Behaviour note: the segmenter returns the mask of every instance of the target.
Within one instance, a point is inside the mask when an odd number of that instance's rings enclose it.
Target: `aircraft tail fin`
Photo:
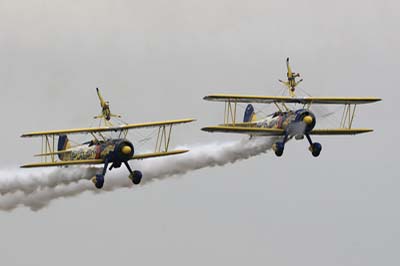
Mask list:
[[[70,142],[67,135],[60,135],[58,141],[58,151],[63,151],[69,149],[71,147]],[[63,160],[64,156],[63,152],[62,154],[61,152],[58,156],[60,160]]]
[[[248,104],[245,111],[244,115],[243,122],[252,122],[256,120],[256,115],[254,111],[254,108],[252,104]]]

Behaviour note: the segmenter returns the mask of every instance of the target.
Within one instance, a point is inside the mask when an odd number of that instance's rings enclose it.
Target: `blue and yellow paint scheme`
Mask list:
[[[296,83],[295,78],[300,76],[291,70],[288,57],[287,62],[287,73],[288,81],[283,83],[288,87],[290,96],[267,96],[224,94],[215,94],[204,97],[205,100],[225,103],[224,119],[224,123],[216,126],[203,127],[202,131],[247,134],[253,136],[277,136],[283,138],[272,146],[277,156],[282,156],[285,144],[290,138],[301,139],[306,137],[310,145],[309,149],[314,157],[318,157],[322,148],[321,144],[316,142],[312,142],[310,135],[353,135],[370,132],[374,130],[367,128],[352,128],[356,107],[358,105],[376,102],[382,99],[374,97],[296,97],[294,92],[296,87],[302,80]],[[315,129],[317,122],[316,116],[311,110],[311,106],[318,104],[335,104],[344,106],[341,122],[339,128],[329,129]],[[252,103],[274,104],[278,110],[262,119],[257,119]],[[246,108],[244,115],[243,122],[237,122],[236,108],[239,103],[249,103]],[[294,109],[290,109],[286,104],[303,104],[302,108]]]
[[[102,188],[104,183],[104,177],[107,170],[120,167],[123,163],[130,173],[129,177],[134,184],[139,184],[142,178],[142,173],[139,171],[132,171],[128,161],[133,160],[137,160],[181,154],[189,151],[187,150],[175,150],[169,151],[169,145],[171,137],[172,127],[175,125],[189,123],[194,121],[194,119],[188,119],[172,120],[134,124],[125,124],[113,126],[109,120],[113,117],[120,117],[111,113],[109,109],[109,103],[105,102],[97,88],[96,88],[100,101],[102,109],[102,114],[96,118],[104,120],[106,126],[90,128],[84,128],[44,131],[25,133],[20,137],[41,137],[42,141],[41,153],[34,156],[42,157],[42,162],[22,165],[23,168],[80,165],[85,164],[90,165],[103,164],[103,172],[91,178],[97,188]],[[150,127],[158,127],[158,133],[155,151],[151,153],[139,154],[135,154],[134,145],[126,138],[129,130]],[[79,145],[73,146],[67,136],[73,134],[91,134],[93,139]],[[104,135],[111,132],[119,132],[119,138],[112,138]],[[58,137],[57,150],[55,143]]]

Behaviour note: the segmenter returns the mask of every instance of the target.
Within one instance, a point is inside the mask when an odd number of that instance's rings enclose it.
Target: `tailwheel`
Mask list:
[[[140,171],[136,170],[132,172],[129,176],[129,177],[135,185],[139,184],[141,181],[142,177],[142,173]]]
[[[104,176],[100,174],[95,174],[97,175],[90,180],[95,184],[95,186],[96,188],[101,189],[103,187],[104,183]]]
[[[322,149],[322,145],[320,143],[316,142],[314,143],[312,143],[310,147],[309,148],[309,149],[314,157],[318,157],[319,156]]]
[[[284,147],[284,143],[282,142],[277,142],[273,145],[273,149],[274,151],[276,156],[281,157],[283,155]]]

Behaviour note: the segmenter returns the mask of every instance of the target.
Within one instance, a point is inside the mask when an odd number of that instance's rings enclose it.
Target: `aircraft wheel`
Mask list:
[[[94,181],[96,188],[101,189],[103,187],[104,183],[104,176],[99,174],[97,174],[95,179]]]
[[[142,177],[142,173],[140,171],[136,170],[134,171],[133,172],[130,176],[129,176],[132,181],[135,185],[140,184]]]
[[[319,156],[322,149],[322,145],[320,143],[316,142],[314,143],[310,146],[310,148],[311,152],[314,157],[318,157]]]
[[[284,144],[282,142],[278,142],[274,144],[273,148],[275,152],[275,154],[277,157],[281,157],[283,154],[284,148]]]

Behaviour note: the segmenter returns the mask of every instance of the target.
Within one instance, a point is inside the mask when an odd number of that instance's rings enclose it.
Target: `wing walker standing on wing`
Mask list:
[[[90,128],[83,128],[34,132],[23,134],[22,137],[41,137],[42,142],[40,154],[34,155],[42,158],[42,162],[23,165],[22,168],[45,167],[55,166],[86,165],[103,164],[103,170],[91,179],[97,188],[102,188],[104,183],[104,178],[107,171],[120,167],[123,163],[129,172],[129,177],[134,184],[139,184],[142,178],[142,174],[139,170],[132,171],[128,161],[181,154],[189,151],[187,150],[169,150],[172,128],[175,125],[189,123],[195,120],[192,119],[169,120],[165,121],[134,124],[126,124],[115,126],[110,121],[112,117],[122,117],[111,113],[108,102],[104,101],[98,89],[96,88],[102,109],[102,114],[94,118],[103,120],[105,126]],[[155,151],[151,153],[141,154],[135,154],[134,145],[126,138],[129,130],[144,128],[149,128],[152,127],[158,127],[158,134],[156,144]],[[72,146],[68,136],[74,134],[91,134],[92,140],[83,143],[75,146]],[[105,134],[115,132],[119,134],[118,138],[113,138]],[[56,146],[56,138],[58,138],[58,142]]]
[[[295,97],[295,89],[298,84],[304,80],[302,79],[300,79],[300,80],[296,82],[296,78],[301,76],[300,75],[299,73],[292,72],[291,68],[289,64],[289,59],[288,57],[286,61],[287,71],[287,81],[285,81],[279,80],[279,82],[283,83],[288,89],[291,97]]]
[[[288,81],[281,81],[289,90],[290,96],[259,96],[247,95],[215,94],[204,97],[205,100],[225,103],[224,123],[217,126],[211,126],[201,129],[208,132],[238,133],[259,136],[277,136],[281,138],[273,146],[273,150],[277,156],[282,156],[286,142],[292,138],[301,139],[305,136],[310,145],[309,149],[314,157],[318,157],[322,149],[322,144],[312,141],[311,135],[352,135],[374,131],[372,129],[364,128],[353,128],[352,126],[356,108],[357,105],[376,102],[382,100],[374,97],[297,97],[295,93],[295,88],[302,80],[296,82],[296,78],[301,76],[297,73],[292,72],[289,63],[289,57],[286,61]],[[316,115],[311,111],[311,107],[318,104],[331,105],[343,105],[344,109],[339,127],[331,129],[316,129],[317,121]],[[251,103],[275,104],[277,111],[262,119],[257,120],[253,105]],[[243,122],[236,122],[236,111],[238,103],[249,103],[247,107],[244,114]],[[287,104],[301,104],[302,108],[294,109],[288,108]]]

